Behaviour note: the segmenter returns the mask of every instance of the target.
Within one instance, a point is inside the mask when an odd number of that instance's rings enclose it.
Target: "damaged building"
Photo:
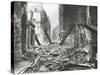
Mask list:
[[[65,34],[68,34],[69,31],[71,33],[68,35],[69,37],[73,36],[74,41],[71,43],[74,43],[74,46],[78,47],[83,45],[83,42],[85,46],[89,45],[91,47],[92,46],[91,41],[93,44],[92,40],[93,40],[92,36],[93,38],[94,34],[95,36],[94,39],[97,39],[96,35],[95,35],[95,33],[97,34],[95,31],[97,30],[93,28],[96,28],[97,26],[97,7],[93,6],[86,6],[70,5],[60,5],[59,8],[59,17],[60,15],[59,19],[60,25],[59,25],[61,32],[62,30],[66,32],[68,32]],[[91,53],[92,55],[94,52],[95,50],[95,53],[97,49],[95,49],[94,50],[92,54],[92,51],[90,51],[90,55],[92,59]],[[75,25],[71,32],[70,31],[71,28],[74,23]],[[96,41],[98,40],[95,40],[94,44],[97,45]],[[92,50],[91,49],[91,48],[88,50],[87,48],[87,51]],[[94,30],[91,30],[91,26],[92,27]],[[80,28],[79,24],[82,25]],[[83,26],[86,25],[85,27]],[[90,25],[90,29],[89,27]],[[96,48],[96,46],[94,47]]]
[[[92,69],[96,69],[97,67],[97,7],[95,6],[86,6],[78,5],[58,4],[53,4],[41,3],[21,2],[18,1],[17,3],[16,1],[11,3],[12,10],[11,15],[11,21],[12,27],[11,36],[12,42],[11,40],[12,47],[11,51],[12,63],[12,71],[16,73],[28,73],[41,72],[60,71],[75,70]],[[53,7],[55,8],[50,8]]]

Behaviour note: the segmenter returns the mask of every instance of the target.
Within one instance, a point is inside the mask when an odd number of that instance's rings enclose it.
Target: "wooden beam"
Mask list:
[[[51,45],[52,43],[52,42],[46,30],[46,28],[44,31],[50,43]]]
[[[78,24],[83,26],[92,32],[97,33],[97,27],[94,25],[84,25],[86,24],[82,25],[84,24]]]
[[[72,30],[75,25],[73,24],[69,31],[70,32],[66,32],[64,38],[61,40],[60,45],[62,45],[63,44],[65,40],[68,36]]]
[[[35,33],[35,39],[38,45],[42,45],[41,44],[38,39],[37,35]]]

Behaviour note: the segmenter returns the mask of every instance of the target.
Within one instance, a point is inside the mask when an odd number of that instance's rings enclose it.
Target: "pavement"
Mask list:
[[[14,65],[15,69],[15,71],[14,69],[15,73],[18,73],[25,68],[29,66],[32,62],[28,61],[21,61],[19,62]]]

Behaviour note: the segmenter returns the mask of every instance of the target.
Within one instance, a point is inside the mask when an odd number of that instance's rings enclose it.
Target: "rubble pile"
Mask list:
[[[53,43],[55,44],[51,44],[47,46],[40,46],[32,50],[33,52],[33,57],[32,56],[29,57],[33,58],[34,61],[35,61],[37,62],[33,65],[32,66],[31,70],[32,69],[30,72],[30,68],[29,70],[26,71],[30,73],[31,72],[44,72],[52,71],[56,71],[60,70],[62,66],[70,64],[82,64],[87,63],[86,56],[87,54],[89,54],[84,51],[82,51],[76,48],[69,48],[65,45],[59,46],[59,44],[57,43]],[[31,55],[31,53],[29,54]],[[39,59],[36,59],[37,58]]]

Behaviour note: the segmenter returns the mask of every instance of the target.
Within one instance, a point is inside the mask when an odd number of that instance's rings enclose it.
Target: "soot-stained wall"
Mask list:
[[[83,24],[87,24],[87,10],[86,6],[82,6],[72,5],[63,5],[63,28],[65,31],[69,31],[70,29],[73,24],[78,24],[82,23]]]

